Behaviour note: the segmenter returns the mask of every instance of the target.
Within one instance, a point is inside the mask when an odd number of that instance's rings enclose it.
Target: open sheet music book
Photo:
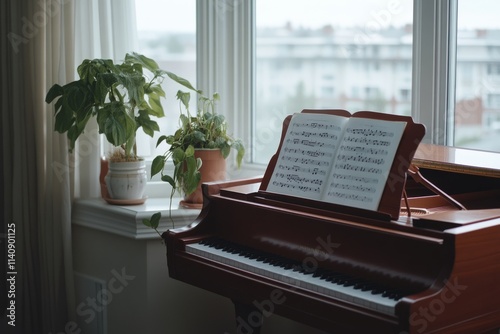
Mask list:
[[[345,111],[336,114],[328,113],[314,113],[310,111],[294,114],[291,118],[282,138],[273,169],[267,184],[266,192],[276,193],[375,211],[379,209],[383,195],[388,191],[387,187],[390,173],[397,173],[398,182],[404,184],[405,173],[415,149],[426,130],[419,123],[416,129],[410,117],[398,116],[372,112],[359,112],[352,115]],[[418,128],[416,135],[406,136],[406,141],[413,137],[415,143],[409,146],[413,152],[403,152],[405,161],[401,161],[403,169],[393,163],[402,152],[400,147],[404,133],[410,128],[412,132]],[[397,202],[401,200],[402,185],[395,187]]]

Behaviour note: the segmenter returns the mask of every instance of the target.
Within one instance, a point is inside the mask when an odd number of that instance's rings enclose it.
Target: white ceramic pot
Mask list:
[[[147,181],[146,165],[144,160],[138,160],[140,161],[128,162],[109,162],[108,173],[105,178],[107,189],[109,194],[112,199],[123,200],[137,200],[143,198]]]

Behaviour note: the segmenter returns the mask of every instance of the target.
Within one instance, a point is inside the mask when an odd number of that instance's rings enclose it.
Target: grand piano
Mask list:
[[[173,278],[216,293],[231,299],[235,305],[237,333],[258,333],[268,317],[275,313],[332,333],[497,333],[500,326],[500,154],[425,144],[420,144],[409,166],[400,203],[401,213],[396,217],[379,212],[335,206],[290,196],[269,196],[261,190],[268,176],[249,179],[203,184],[204,202],[200,216],[187,227],[169,230],[162,235],[166,243],[169,275]]]

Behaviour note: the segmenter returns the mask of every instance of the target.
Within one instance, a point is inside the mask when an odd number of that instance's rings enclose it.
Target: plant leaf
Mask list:
[[[234,141],[232,145],[232,148],[236,149],[237,153],[236,159],[237,163],[237,167],[240,168],[245,153],[245,149],[243,143],[241,142],[242,141],[238,139]]]
[[[143,224],[154,229],[158,228],[161,217],[161,212],[156,212],[158,213],[153,214],[150,219],[143,219]]]
[[[74,123],[76,119],[74,114],[71,109],[62,106],[59,112],[56,114],[55,119],[55,131],[60,132],[58,133],[63,133],[69,130],[70,128]]]
[[[105,125],[112,112],[112,108],[111,104],[107,104],[102,108],[98,111],[96,119],[98,124],[99,129],[99,133],[101,133],[101,134],[105,132]]]
[[[63,93],[63,89],[60,85],[56,84],[54,84],[49,90],[46,96],[45,101],[46,103],[50,103],[56,98],[62,95]]]
[[[194,158],[194,156],[188,156],[185,161],[185,171],[182,180],[182,184],[183,190],[187,196],[188,195],[194,192],[198,186],[201,179],[201,175],[199,171],[198,164],[198,159]]]
[[[230,146],[226,143],[224,143],[226,144],[221,147],[220,146],[221,153],[224,158],[224,159],[228,157],[230,153],[231,146]]]
[[[174,81],[189,89],[198,93],[198,94],[202,94],[202,91],[195,88],[192,85],[188,80],[176,75],[177,74],[171,73],[173,72],[166,71],[166,74]]]
[[[177,147],[172,153],[172,159],[175,165],[176,165],[183,161],[185,157],[185,153],[183,149],[179,147]]]
[[[171,176],[167,175],[163,175],[161,179],[163,180],[161,181],[167,182],[171,185],[170,186],[175,189],[176,185],[175,187],[175,182],[173,178]]]
[[[159,137],[157,141],[156,147],[157,147],[164,141],[166,141],[168,137],[165,135],[163,135]]]
[[[154,73],[156,70],[160,70],[158,65],[154,60],[143,55],[133,52],[131,53],[127,53],[125,57],[125,61],[126,63],[139,64],[143,66],[145,68]]]
[[[150,108],[149,110],[151,114],[157,117],[161,117],[165,116],[164,112],[163,107],[160,100],[160,96],[154,93],[151,93],[147,96],[149,96],[149,104]]]
[[[153,161],[151,167],[151,177],[161,172],[164,168],[165,164],[165,160],[163,156],[156,156]]]
[[[117,102],[111,104],[111,112],[106,120],[104,124],[104,132],[108,141],[115,146],[119,146],[125,143],[129,140],[134,136],[135,136],[136,126],[135,120],[130,117],[127,112],[124,106]]]
[[[176,95],[177,99],[183,104],[187,111],[189,109],[190,93],[188,92],[184,92],[180,90],[179,90]]]
[[[193,157],[194,155],[195,150],[193,146],[191,145],[189,145],[187,149],[185,151],[185,156],[188,157]]]
[[[156,121],[151,120],[147,111],[145,110],[140,110],[139,112],[139,116],[136,117],[136,123],[138,128],[141,127],[145,133],[152,137],[154,136],[154,132],[160,130],[158,125]]]

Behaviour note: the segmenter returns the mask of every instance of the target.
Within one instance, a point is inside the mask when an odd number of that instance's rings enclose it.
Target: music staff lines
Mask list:
[[[299,148],[289,148],[285,147],[284,150],[287,153],[294,154],[298,154],[302,156],[321,157],[329,157],[329,158],[333,157],[333,153],[331,152],[326,152],[318,150],[306,150]]]
[[[335,124],[329,124],[317,122],[309,122],[305,121],[307,122],[298,122],[292,123],[292,128],[300,129],[304,128],[313,129],[317,129],[331,131],[341,131],[342,129],[341,127]]]
[[[358,162],[368,164],[372,164],[379,165],[384,164],[386,160],[382,158],[370,157],[372,156],[353,155],[339,154],[337,157],[337,161],[346,162],[350,162],[350,161],[354,162]]]
[[[303,176],[299,176],[298,174],[286,173],[276,172],[275,176],[280,178],[281,179],[285,179],[290,182],[293,182],[297,184],[304,184],[304,183],[313,185],[317,185],[321,186],[323,184],[323,180],[318,178],[311,178]]]
[[[343,170],[351,172],[360,172],[372,174],[382,174],[382,169],[374,167],[370,167],[363,165],[358,165],[347,163],[336,163],[333,167],[337,170]]]
[[[301,140],[297,138],[291,139],[290,138],[286,140],[287,145],[288,144],[295,144],[293,145],[301,144],[305,146],[312,147],[330,148],[333,150],[335,147],[335,145],[320,141],[304,140],[306,139]]]
[[[290,166],[280,164],[276,167],[281,170],[291,171],[303,173],[307,173],[313,175],[317,175],[326,176],[326,171],[320,169],[316,167],[313,168],[309,167],[301,167],[300,165],[296,165]]]
[[[299,113],[292,116],[281,145],[267,189],[280,193],[349,206],[362,207],[368,210],[376,210],[382,197],[392,164],[407,123],[403,122],[389,122],[379,118],[354,117],[332,114]]]
[[[326,132],[303,131],[297,131],[291,130],[289,133],[294,136],[300,136],[308,138],[318,138],[334,140],[336,141],[339,138],[337,134],[334,134]]]
[[[373,202],[373,198],[369,196],[354,194],[345,193],[337,191],[329,191],[327,195],[330,197],[332,197],[340,199],[348,200],[360,202],[367,203]]]
[[[381,148],[377,148],[358,146],[353,146],[341,145],[339,148],[341,151],[350,152],[361,154],[383,155],[388,155],[388,151],[385,149]]]
[[[360,176],[349,174],[345,174],[333,173],[331,176],[332,179],[339,180],[343,180],[362,183],[365,184],[378,184],[379,182],[378,178],[373,178],[364,176]]]
[[[388,141],[376,139],[371,139],[366,137],[354,136],[345,136],[344,139],[346,142],[360,144],[364,144],[367,146],[378,146],[387,147],[391,145],[391,141]]]
[[[302,192],[307,192],[320,193],[321,191],[321,187],[319,186],[314,187],[310,185],[306,185],[292,184],[284,182],[278,181],[274,181],[272,182],[273,186],[280,188],[293,189],[299,190]]]
[[[347,128],[345,132],[350,133],[356,135],[370,136],[381,137],[390,137],[390,138],[394,137],[394,133],[392,132],[378,129],[364,128]]]
[[[330,165],[330,161],[322,161],[317,159],[307,158],[303,158],[291,156],[284,156],[280,159],[284,161],[289,161],[293,163],[298,163],[307,165],[320,166],[328,166]]]
[[[332,182],[329,186],[333,189],[340,189],[349,191],[353,192],[374,193],[375,193],[376,189],[377,188],[369,186],[361,185],[357,185],[342,183],[338,183]]]

